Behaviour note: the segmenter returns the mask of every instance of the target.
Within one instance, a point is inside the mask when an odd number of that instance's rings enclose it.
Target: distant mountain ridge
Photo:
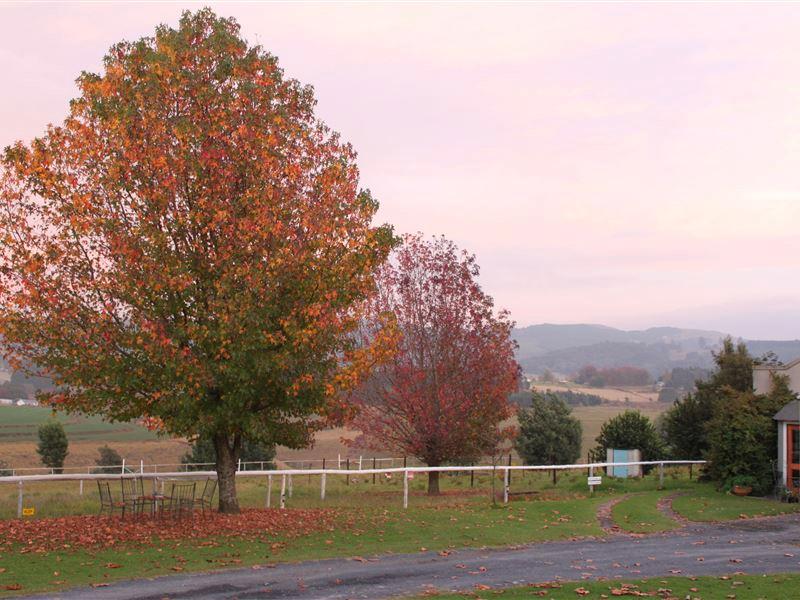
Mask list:
[[[540,324],[513,330],[512,335],[519,345],[517,358],[526,373],[541,373],[546,369],[565,375],[573,374],[584,365],[592,364],[598,367],[634,366],[647,369],[655,377],[675,367],[692,367],[711,368],[713,364],[712,352],[728,334],[719,331],[670,327],[658,327],[628,331],[597,324]],[[800,340],[781,341],[759,340],[744,340],[752,354],[758,357],[771,350],[784,362],[800,357]]]

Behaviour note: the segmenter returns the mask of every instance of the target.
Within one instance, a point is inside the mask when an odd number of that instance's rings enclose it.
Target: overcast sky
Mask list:
[[[381,202],[381,220],[393,223],[398,231],[445,235],[478,255],[483,287],[523,325],[545,322],[591,322],[626,328],[672,325],[720,329],[746,338],[800,338],[800,35],[800,5],[772,4],[379,4],[210,3],[220,15],[237,17],[246,38],[276,54],[287,74],[316,87],[319,116],[357,148],[364,183]],[[117,4],[0,4],[0,146],[40,134],[47,123],[63,120],[80,70],[98,71],[105,51],[116,41],[150,35],[159,22],[175,24],[182,9],[201,7],[188,2]]]

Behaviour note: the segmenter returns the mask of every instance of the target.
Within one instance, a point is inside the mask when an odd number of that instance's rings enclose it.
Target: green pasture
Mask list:
[[[63,423],[69,441],[96,441],[100,443],[119,441],[157,440],[156,434],[135,423],[113,423],[107,422],[96,416],[67,415],[59,413],[54,417]],[[0,406],[0,444],[8,442],[29,442],[38,440],[38,428],[40,424],[53,417],[53,410],[44,407],[18,406]]]

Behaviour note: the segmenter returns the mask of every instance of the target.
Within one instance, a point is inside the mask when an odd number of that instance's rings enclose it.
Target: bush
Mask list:
[[[770,494],[774,486],[773,465],[776,458],[777,429],[772,416],[796,396],[789,389],[785,378],[774,377],[772,391],[767,395],[758,395],[751,392],[737,393],[731,389],[725,402],[718,403],[716,412],[708,426],[708,476],[726,489],[736,477],[747,477],[753,480],[752,487],[756,494]]]
[[[755,477],[744,475],[738,475],[728,479],[725,484],[724,488],[728,491],[732,490],[735,487],[754,487],[758,485],[758,481]]]
[[[244,440],[242,446],[240,458],[242,462],[265,462],[264,469],[270,469],[274,467],[273,462],[275,455],[275,446]],[[181,461],[185,466],[194,463],[217,463],[216,452],[212,440],[206,436],[200,436],[193,443],[190,451],[182,457]],[[187,470],[208,470],[212,467],[202,466],[186,466]],[[261,468],[246,464],[245,469]]]
[[[640,449],[642,461],[663,460],[666,456],[666,450],[663,442],[659,436],[652,421],[637,410],[626,410],[626,411],[610,419],[604,423],[596,440],[598,445],[590,452],[590,459],[595,462],[605,462],[607,448],[624,449]]]
[[[62,424],[58,420],[52,419],[40,425],[38,431],[39,443],[37,447],[37,452],[40,456],[43,464],[58,473],[62,473],[64,461],[68,453],[68,440]]]
[[[0,460],[0,477],[6,476],[10,476],[13,474],[12,470],[7,462],[1,459]]]
[[[120,454],[116,450],[106,445],[105,446],[98,448],[99,458],[95,460],[95,464],[99,466],[93,471],[99,473],[114,473],[120,471],[123,460]]]
[[[563,401],[553,394],[534,393],[531,408],[519,410],[519,434],[514,443],[515,449],[526,464],[572,464],[580,457],[582,429],[581,423],[571,415],[571,410]]]

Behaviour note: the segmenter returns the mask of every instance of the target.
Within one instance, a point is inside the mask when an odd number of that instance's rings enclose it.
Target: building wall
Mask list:
[[[771,373],[787,376],[790,389],[795,392],[800,394],[800,359],[797,359],[782,367],[755,367],[753,373],[753,384],[756,393],[763,394],[769,393],[771,386]]]

